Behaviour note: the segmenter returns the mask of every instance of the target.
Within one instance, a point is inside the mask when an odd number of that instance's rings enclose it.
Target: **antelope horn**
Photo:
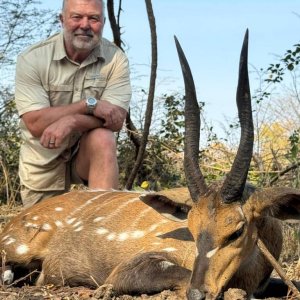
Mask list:
[[[221,189],[221,193],[224,203],[231,203],[236,201],[240,201],[245,185],[250,164],[252,157],[254,134],[252,115],[251,99],[248,74],[248,28],[247,30],[244,39],[240,57],[239,73],[239,77],[236,98],[239,119],[241,127],[241,135],[238,150],[231,169],[226,178]]]
[[[204,194],[209,190],[199,167],[199,148],[200,126],[200,111],[196,95],[195,87],[191,71],[189,65],[182,49],[175,35],[174,37],[183,75],[185,87],[185,135],[184,158],[184,169],[188,187],[191,197],[194,202],[198,201],[200,196]]]

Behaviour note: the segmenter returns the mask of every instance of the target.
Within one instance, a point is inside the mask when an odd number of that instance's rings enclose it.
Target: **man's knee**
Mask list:
[[[108,150],[112,151],[116,149],[116,141],[115,134],[110,130],[103,128],[99,128],[92,130],[86,134],[86,136],[82,142],[88,144],[85,146],[89,147],[89,146],[93,149],[99,149]]]

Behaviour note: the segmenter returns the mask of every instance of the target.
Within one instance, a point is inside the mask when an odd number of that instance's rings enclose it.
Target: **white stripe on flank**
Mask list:
[[[100,217],[96,217],[93,221],[94,223],[95,221],[95,223],[103,220],[105,218],[101,216]]]
[[[155,224],[151,225],[147,231],[147,232],[151,232],[154,231],[160,226],[169,222],[169,221],[164,219],[164,220],[161,221]]]
[[[7,235],[3,237],[2,240],[3,241],[4,241],[10,237],[10,235]]]
[[[70,225],[77,219],[75,218],[70,218],[72,219],[67,218],[66,223]]]
[[[75,232],[81,232],[79,231],[83,230],[83,226],[81,226],[74,229]]]
[[[5,245],[8,245],[13,243],[17,240],[14,238],[10,237],[6,240]]]
[[[109,222],[110,220],[111,219],[118,215],[122,215],[122,210],[128,206],[128,204],[133,203],[139,201],[140,201],[139,197],[135,197],[137,198],[132,198],[130,199],[118,206],[119,207],[110,214],[106,216],[105,223]]]
[[[106,192],[108,193],[104,193],[96,196],[88,200],[80,206],[75,209],[70,213],[69,217],[71,217],[77,213],[79,211],[80,211],[85,207],[92,203],[93,201],[103,197],[104,196],[109,193],[111,192]]]
[[[82,223],[82,221],[79,221],[72,225],[73,227],[77,227],[81,225]]]
[[[55,223],[57,227],[63,227],[63,223],[59,220],[56,220]]]
[[[149,212],[153,211],[153,208],[152,207],[148,207],[144,209],[142,210],[144,211],[139,212],[139,213],[130,226],[130,228],[134,229],[135,228],[136,228],[138,223],[141,219],[144,220],[146,216]]]

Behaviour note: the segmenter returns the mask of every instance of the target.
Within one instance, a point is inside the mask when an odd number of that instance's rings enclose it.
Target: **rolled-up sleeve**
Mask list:
[[[20,55],[17,60],[16,69],[15,94],[15,101],[19,116],[20,116],[27,112],[49,107],[49,98],[48,93],[43,86],[36,61],[36,58],[31,55],[23,56],[25,55]]]
[[[127,110],[128,110],[131,97],[132,93],[130,81],[130,75],[129,64],[128,60],[126,56],[122,51],[118,51],[115,55],[112,69],[110,70],[106,86],[102,95],[101,99],[108,101],[113,104],[117,105]]]

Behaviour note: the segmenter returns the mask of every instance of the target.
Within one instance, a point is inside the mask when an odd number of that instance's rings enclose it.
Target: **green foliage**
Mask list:
[[[178,95],[164,95],[163,100],[164,98],[164,108],[166,112],[164,117],[161,121],[161,129],[159,133],[161,141],[167,143],[170,148],[175,152],[179,152],[183,150],[183,142],[184,138],[183,134],[184,124],[184,115],[183,98]]]
[[[139,187],[143,181],[149,181],[151,190],[159,190],[163,188],[168,188],[176,186],[180,186],[184,184],[184,179],[182,167],[183,163],[181,154],[183,150],[184,129],[183,96],[178,94],[171,95],[163,95],[163,109],[161,113],[160,124],[159,129],[150,135],[145,158],[141,167],[137,175],[135,187]],[[126,137],[118,140],[118,154],[120,167],[121,183],[124,185],[134,163],[136,154],[134,148]]]
[[[40,1],[32,0],[8,0],[6,1],[0,1],[0,9],[1,29],[4,34],[0,34],[0,202],[12,203],[19,199],[19,189],[18,168],[20,141],[20,137],[18,124],[19,120],[13,99],[14,97],[14,75],[16,56],[31,44],[49,36],[52,32],[57,31],[58,25],[58,19],[55,12],[39,8]]]
[[[299,158],[299,154],[300,148],[299,150],[300,142],[300,129],[296,129],[289,138],[290,145],[290,149],[288,155],[287,155],[290,160],[294,162],[298,160]]]
[[[287,50],[285,54],[281,60],[280,59],[281,63],[274,64],[270,64],[269,68],[267,69],[269,72],[269,78],[265,80],[268,82],[278,83],[283,81],[283,74],[284,76],[286,70],[291,71],[293,71],[299,63],[300,61],[300,44],[296,44],[292,50]]]
[[[15,104],[13,100],[13,96],[8,90],[0,91],[0,96],[4,103],[1,109],[0,114],[0,199],[5,201],[7,203],[13,203],[17,200],[19,200],[19,188],[18,167],[19,157],[20,139],[18,123],[18,118],[16,112]]]

